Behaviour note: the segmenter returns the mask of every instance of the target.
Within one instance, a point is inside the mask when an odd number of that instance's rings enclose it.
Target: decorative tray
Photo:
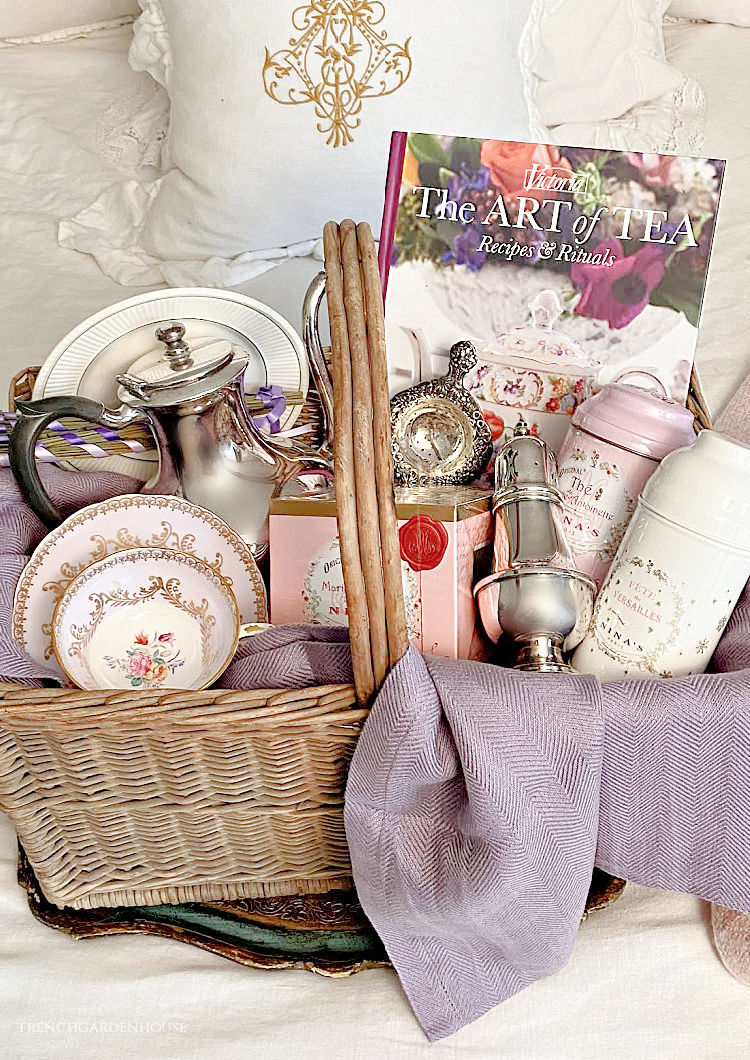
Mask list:
[[[23,849],[19,846],[18,882],[27,892],[31,911],[38,920],[79,940],[103,935],[142,933],[174,939],[206,950],[246,966],[265,969],[296,968],[331,977],[346,977],[366,968],[390,966],[385,950],[366,918],[353,891],[334,890],[324,894],[298,895],[198,904],[166,905],[79,910],[55,907],[45,899]],[[595,869],[584,918],[614,901],[624,889],[625,883]]]

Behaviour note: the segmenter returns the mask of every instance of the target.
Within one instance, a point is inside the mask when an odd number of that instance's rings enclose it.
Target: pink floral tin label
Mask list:
[[[348,626],[348,615],[341,557],[338,538],[335,538],[316,554],[310,563],[303,583],[302,592],[303,611],[307,621],[317,624]]]
[[[302,601],[305,620],[317,624],[343,626],[348,626],[348,616],[346,596],[338,536],[322,548],[310,562],[302,585]],[[416,575],[409,565],[402,561],[402,573],[408,633],[410,637],[419,637],[421,633],[421,599],[419,583]]]
[[[601,560],[611,562],[623,536],[635,507],[635,499],[627,487],[620,465],[595,449],[575,447],[569,452],[561,452],[561,465],[559,469],[559,483],[566,509],[565,524],[571,546],[577,555],[592,554]]]

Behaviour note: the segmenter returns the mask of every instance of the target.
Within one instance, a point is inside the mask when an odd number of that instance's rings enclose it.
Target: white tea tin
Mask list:
[[[594,674],[603,680],[627,677],[677,676],[704,671],[750,574],[750,447],[713,431],[702,431],[694,445],[668,454],[645,486],[634,515],[598,597],[589,632],[573,656],[573,665],[581,672]]]

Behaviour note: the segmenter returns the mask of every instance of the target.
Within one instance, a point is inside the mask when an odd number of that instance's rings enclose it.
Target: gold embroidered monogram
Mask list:
[[[289,40],[289,46],[270,54],[267,47],[263,71],[265,92],[275,101],[287,105],[313,103],[317,120],[317,127],[333,147],[345,146],[353,140],[352,133],[361,123],[362,100],[391,94],[403,85],[411,73],[412,60],[409,54],[410,37],[401,45],[387,42],[387,31],[378,29],[386,17],[385,6],[378,0],[315,0],[295,9],[292,15],[292,23],[299,36]]]

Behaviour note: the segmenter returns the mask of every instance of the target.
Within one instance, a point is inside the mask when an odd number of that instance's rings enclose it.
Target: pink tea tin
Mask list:
[[[623,382],[627,375],[648,375],[640,372],[627,372],[581,404],[574,412],[570,426],[558,454],[559,484],[563,496],[565,526],[578,569],[593,578],[599,587],[604,579],[634,511],[643,488],[666,454],[694,443],[693,416],[685,407],[669,399],[663,385],[654,377],[649,375],[653,389],[649,390]]]

